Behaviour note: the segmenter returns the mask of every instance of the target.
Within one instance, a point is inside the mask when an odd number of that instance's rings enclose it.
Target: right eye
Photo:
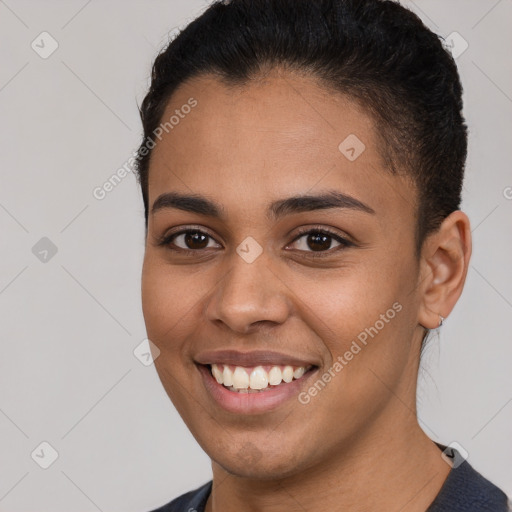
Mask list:
[[[215,247],[210,245],[211,241],[218,243],[209,234],[198,229],[188,229],[166,235],[158,244],[160,246],[164,246],[172,251],[190,253],[197,253],[204,249]]]

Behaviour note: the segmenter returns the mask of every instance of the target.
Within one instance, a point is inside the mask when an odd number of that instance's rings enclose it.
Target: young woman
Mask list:
[[[503,511],[508,509],[505,494],[471,467],[457,447],[436,444],[421,430],[416,413],[416,384],[422,348],[430,330],[438,328],[461,296],[472,250],[469,218],[459,209],[467,143],[458,73],[451,55],[413,13],[394,2],[374,0],[234,0],[214,3],[173,40],[154,63],[151,87],[140,108],[145,138],[139,149],[138,170],[146,214],[146,246],[142,280],[143,311],[149,338],[160,353],[154,362],[165,390],[199,444],[212,459],[213,480],[161,507],[159,511],[237,512],[256,511]]]

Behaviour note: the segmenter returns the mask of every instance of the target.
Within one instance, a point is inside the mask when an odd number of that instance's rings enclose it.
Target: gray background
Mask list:
[[[0,511],[107,511],[144,512],[207,481],[211,474],[209,460],[195,442],[165,394],[153,366],[145,366],[132,352],[146,338],[140,302],[140,277],[144,245],[143,207],[135,177],[131,173],[101,201],[92,194],[129,159],[141,138],[137,108],[147,88],[151,63],[170,30],[198,14],[208,3],[200,0],[132,1],[42,1],[0,0],[0,66],[1,149],[0,226],[2,247],[0,265],[1,350],[0,367]],[[470,46],[457,59],[465,91],[465,112],[470,129],[470,149],[464,193],[464,208],[473,223],[474,253],[462,298],[425,355],[419,386],[419,416],[427,435],[446,444],[456,441],[468,451],[471,464],[512,496],[512,389],[511,382],[512,338],[509,320],[512,314],[512,207],[511,142],[512,82],[510,61],[512,2],[475,0],[405,2],[435,31],[445,37],[457,30]],[[45,59],[30,46],[34,40],[40,52],[51,49],[51,41],[38,35],[47,30],[60,46]],[[39,466],[52,454],[41,442],[46,441],[58,452],[58,459],[45,470]],[[52,256],[51,243],[58,249]]]

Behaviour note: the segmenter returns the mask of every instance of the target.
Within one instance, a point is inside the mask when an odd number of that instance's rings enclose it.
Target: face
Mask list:
[[[395,396],[413,404],[422,331],[418,324],[418,264],[414,249],[416,190],[405,178],[392,175],[382,166],[373,120],[350,98],[324,90],[309,78],[275,70],[263,79],[241,88],[228,88],[213,77],[203,76],[184,84],[170,99],[162,123],[178,112],[179,121],[164,133],[153,151],[149,174],[149,219],[142,279],[142,306],[149,338],[158,349],[155,365],[164,388],[194,436],[214,462],[234,474],[258,478],[291,475],[340,456],[358,443],[406,428],[410,412]],[[209,367],[215,362],[229,385],[224,365],[237,375],[237,386],[244,385],[244,371],[251,387],[263,386],[270,377],[286,380],[258,392],[239,393],[216,381]],[[296,377],[289,383],[285,367],[291,365]],[[195,200],[179,198],[193,195]]]

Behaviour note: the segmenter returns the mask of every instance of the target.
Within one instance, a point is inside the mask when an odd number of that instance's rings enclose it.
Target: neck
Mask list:
[[[257,512],[276,512],[291,509],[307,510],[311,512],[330,510],[349,510],[353,512],[367,512],[377,510],[399,510],[403,512],[424,512],[437,496],[451,468],[443,461],[439,448],[430,440],[419,426],[415,414],[397,400],[394,408],[388,412],[390,422],[379,421],[379,429],[355,436],[337,449],[333,449],[331,458],[294,475],[279,479],[259,480],[244,478],[229,473],[217,463],[212,462],[213,476],[213,488],[206,507],[206,512]],[[384,423],[389,428],[381,428]],[[398,432],[397,425],[402,426]]]

